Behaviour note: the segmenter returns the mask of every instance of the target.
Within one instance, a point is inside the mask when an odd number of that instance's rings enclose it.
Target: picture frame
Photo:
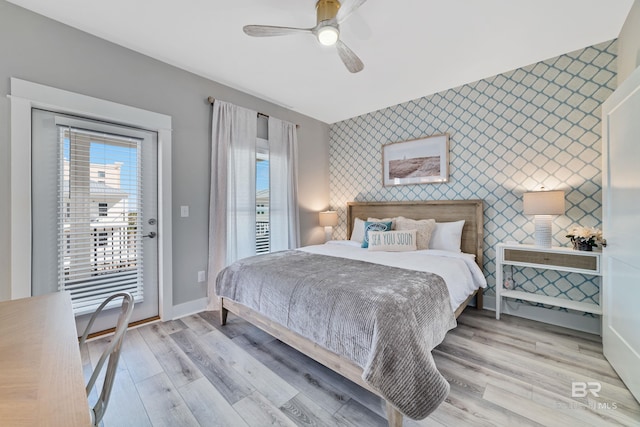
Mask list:
[[[449,182],[449,134],[440,134],[406,141],[395,142],[383,145],[382,149],[383,183],[384,187],[403,185],[442,183]]]

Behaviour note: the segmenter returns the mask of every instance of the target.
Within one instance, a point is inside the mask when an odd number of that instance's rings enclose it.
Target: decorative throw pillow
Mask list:
[[[456,252],[461,252],[461,239],[462,231],[465,221],[461,219],[460,221],[441,223],[437,223],[429,244],[429,248]]]
[[[416,250],[416,230],[406,230],[400,231],[396,230],[383,232],[379,231],[370,231],[369,234],[368,250],[373,251],[386,251],[391,252],[414,251]]]
[[[425,249],[429,249],[429,243],[432,237],[433,230],[436,226],[436,221],[433,219],[415,220],[402,217],[396,217],[396,230],[417,230],[417,250]]]
[[[364,248],[368,248],[368,238],[369,240],[368,233],[371,231],[391,231],[391,222],[373,222],[365,221],[364,226],[365,232],[361,247]]]
[[[355,241],[361,244],[364,239],[364,222],[363,220],[359,218],[355,218],[354,224],[353,227],[350,238],[351,241]]]

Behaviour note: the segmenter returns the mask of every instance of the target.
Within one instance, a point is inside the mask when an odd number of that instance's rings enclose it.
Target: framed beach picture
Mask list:
[[[391,186],[415,184],[440,183],[448,182],[449,174],[449,134],[443,134],[406,141],[390,143],[383,146],[382,156],[383,168],[383,186]]]

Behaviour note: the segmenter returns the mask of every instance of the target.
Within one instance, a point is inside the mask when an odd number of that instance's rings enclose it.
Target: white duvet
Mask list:
[[[423,250],[403,252],[394,252],[372,251],[360,247],[359,243],[352,241],[330,241],[325,244],[303,247],[298,249],[310,253],[347,258],[400,268],[435,273],[444,279],[448,288],[452,307],[454,311],[476,290],[487,286],[486,280],[481,270],[476,263],[473,255],[439,250]]]

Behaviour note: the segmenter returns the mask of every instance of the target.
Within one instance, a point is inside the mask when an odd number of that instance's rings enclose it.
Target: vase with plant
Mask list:
[[[590,227],[574,226],[566,236],[571,240],[574,249],[585,251],[592,251],[593,247],[597,247],[597,243],[602,241],[602,231],[594,227]]]

